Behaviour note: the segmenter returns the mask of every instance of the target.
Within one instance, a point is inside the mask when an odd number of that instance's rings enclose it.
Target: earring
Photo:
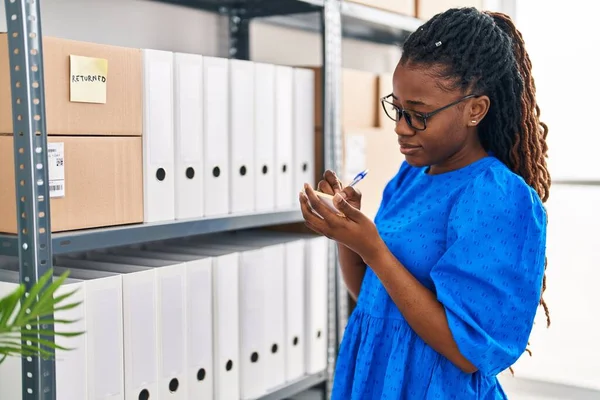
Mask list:
[[[476,123],[477,125],[477,121],[476,120],[472,120],[471,123],[475,125]]]

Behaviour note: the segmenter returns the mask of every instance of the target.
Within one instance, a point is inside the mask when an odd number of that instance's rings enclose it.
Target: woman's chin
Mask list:
[[[405,159],[407,163],[413,167],[419,168],[428,166],[431,164],[427,162],[427,161],[420,157],[411,156],[409,155],[404,155]]]

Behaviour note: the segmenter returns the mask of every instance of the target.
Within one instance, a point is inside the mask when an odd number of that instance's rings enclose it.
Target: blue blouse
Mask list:
[[[424,286],[433,291],[445,309],[450,329],[461,352],[479,370],[473,374],[466,374],[424,342],[410,327],[373,271],[367,268],[356,307],[348,322],[337,360],[332,398],[336,400],[408,399],[506,399],[505,395],[495,376],[511,366],[525,350],[539,302],[544,270],[546,238],[546,212],[536,192],[495,157],[489,156],[459,170],[430,176],[425,168],[415,168],[404,163],[397,174],[386,186],[375,223],[381,236],[392,253]]]

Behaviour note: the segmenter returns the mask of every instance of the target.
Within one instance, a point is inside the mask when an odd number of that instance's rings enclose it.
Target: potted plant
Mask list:
[[[52,280],[52,269],[40,278],[37,282],[27,294],[25,285],[21,284],[10,294],[0,299],[0,364],[9,356],[17,356],[21,357],[36,356],[47,358],[52,357],[52,351],[57,349],[70,350],[44,338],[50,335],[68,337],[73,337],[83,334],[83,332],[50,332],[41,328],[47,324],[70,324],[77,321],[73,320],[57,320],[51,316],[58,311],[72,309],[79,306],[81,302],[70,302],[70,298],[77,291],[75,290],[60,295],[56,295],[57,290],[67,278],[68,272]]]

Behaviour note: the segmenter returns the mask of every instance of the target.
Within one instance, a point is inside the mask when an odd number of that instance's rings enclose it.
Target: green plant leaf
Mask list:
[[[16,309],[20,300],[25,292],[25,288],[24,285],[20,285],[17,289],[15,289],[12,293],[5,297],[0,301],[0,316],[1,314],[0,322],[0,326],[5,326]]]
[[[25,345],[10,343],[0,343],[0,353],[15,356],[27,357],[28,356],[38,356],[49,357],[54,354],[42,348],[38,348],[37,346]]]
[[[47,283],[52,277],[52,269],[43,274],[40,278],[33,286],[29,292],[27,296],[24,297],[25,301],[22,301],[22,305],[20,310],[15,319],[18,320],[24,316],[26,312],[36,300],[38,295],[45,287]]]
[[[66,279],[68,274],[66,272],[57,278],[45,288],[43,287],[49,279],[45,279],[48,272],[32,288],[32,292],[36,289],[36,294],[39,293],[39,299],[29,307],[31,311],[30,314],[40,316],[44,314],[43,308],[56,304],[54,298],[54,294]],[[24,306],[19,315],[26,314],[26,310]],[[30,295],[27,300],[34,296]],[[48,313],[47,307],[45,312]]]
[[[52,271],[47,271],[32,287],[27,295],[25,285],[20,285],[11,293],[5,297],[0,299],[0,363],[4,362],[7,356],[38,356],[46,358],[53,358],[55,350],[69,351],[73,349],[64,345],[58,345],[50,338],[55,337],[77,337],[85,332],[55,332],[49,329],[46,325],[68,325],[79,321],[70,319],[54,319],[53,312],[73,309],[82,305],[81,301],[71,302],[71,298],[78,290],[74,290],[56,296],[57,291],[68,277],[68,271],[50,282],[52,278]]]
[[[53,334],[55,335],[53,336],[64,337],[76,337],[84,334],[85,332],[86,331],[70,332],[60,332],[62,331],[55,332],[43,330],[39,330],[41,331],[35,331],[41,336],[45,336],[47,337]],[[26,339],[30,336],[25,336]]]

